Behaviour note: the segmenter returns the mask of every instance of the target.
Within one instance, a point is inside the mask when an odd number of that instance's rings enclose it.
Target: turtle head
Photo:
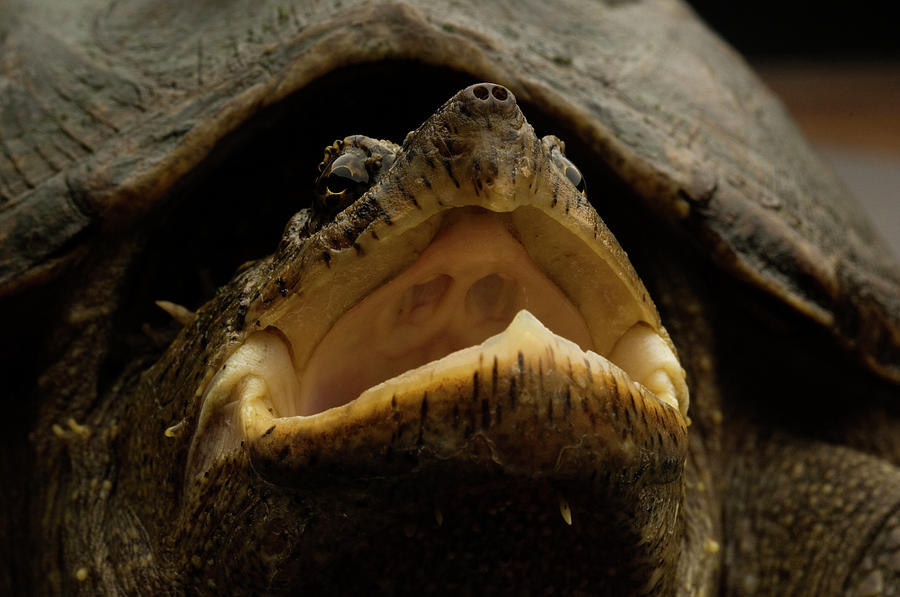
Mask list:
[[[247,270],[203,310],[218,317],[200,317],[157,365],[159,388],[173,387],[184,378],[171,363],[184,358],[193,338],[215,337],[225,321],[232,330],[209,353],[209,374],[194,387],[184,499],[186,517],[219,503],[223,517],[247,502],[222,506],[225,496],[264,486],[266,516],[248,524],[256,540],[226,547],[246,559],[267,554],[258,564],[277,585],[298,588],[336,582],[349,559],[361,584],[391,582],[407,588],[470,582],[480,567],[496,571],[488,585],[510,574],[552,574],[596,580],[607,593],[662,590],[674,584],[681,538],[688,398],[684,372],[651,299],[620,246],[585,197],[583,180],[557,137],[537,137],[506,87],[482,82],[458,92],[399,146],[362,136],[349,136],[327,148],[317,184],[318,203],[291,220],[276,253]],[[223,581],[234,566],[210,571]],[[289,549],[256,549],[273,543]],[[600,566],[608,575],[587,574]]]

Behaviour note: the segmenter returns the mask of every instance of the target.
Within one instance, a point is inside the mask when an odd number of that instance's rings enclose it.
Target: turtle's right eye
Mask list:
[[[325,215],[332,217],[357,200],[370,187],[370,176],[367,165],[370,160],[363,150],[355,147],[351,147],[330,160],[330,155],[326,151],[326,159],[320,167],[321,171],[316,183],[317,206]]]
[[[329,195],[338,195],[362,185],[367,185],[369,181],[369,176],[363,160],[355,154],[347,153],[337,158],[331,165],[325,181],[325,193]]]

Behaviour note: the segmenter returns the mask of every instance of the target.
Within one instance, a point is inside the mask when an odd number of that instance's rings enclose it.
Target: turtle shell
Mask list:
[[[46,281],[103,246],[106,239],[136,228],[234,137],[281,110],[300,110],[297,120],[354,126],[411,111],[418,116],[467,80],[492,80],[504,85],[592,155],[650,211],[670,221],[723,268],[779,298],[829,330],[871,368],[886,378],[900,381],[900,275],[894,260],[847,191],[810,149],[779,103],[735,52],[707,30],[691,10],[677,0],[540,3],[463,1],[452,6],[430,1],[309,3],[248,2],[200,3],[165,0],[111,4],[97,0],[59,3],[42,0],[9,0],[0,7],[0,295],[15,294]],[[319,139],[300,138],[293,141],[322,147]],[[301,93],[306,103],[290,104]]]

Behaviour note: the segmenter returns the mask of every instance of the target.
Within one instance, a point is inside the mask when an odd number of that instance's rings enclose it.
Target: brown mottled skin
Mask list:
[[[105,594],[347,592],[478,594],[499,593],[733,595],[899,595],[900,589],[900,273],[838,180],[818,162],[774,99],[735,55],[675,1],[595,2],[548,8],[541,3],[343,2],[124,3],[7,1],[0,5],[0,269],[4,442],[0,455],[0,594]],[[360,201],[338,216],[311,205],[313,170],[324,146],[352,132],[401,142],[406,132],[426,123],[379,175],[384,182],[425,173],[409,151],[442,144],[439,124],[459,118],[446,111],[427,117],[460,89],[482,79],[508,87],[539,134],[557,134],[588,181],[588,197],[627,254],[656,304],[687,372],[691,401],[686,439],[672,441],[682,460],[631,476],[635,463],[608,457],[596,475],[533,476],[490,468],[476,446],[448,462],[410,451],[385,464],[383,475],[357,474],[353,462],[310,465],[305,483],[288,482],[261,443],[229,452],[191,481],[184,476],[202,387],[261,315],[318,266],[312,255],[355,255],[358,231],[384,215]],[[430,172],[434,188],[476,183],[462,153],[450,151],[460,164]],[[196,320],[182,329],[156,311],[155,298],[199,308]],[[626,430],[641,442],[669,424],[652,416]],[[413,207],[387,194],[383,204],[395,218]],[[575,513],[572,527],[560,520],[560,495]],[[509,390],[511,374],[498,374],[498,388]]]

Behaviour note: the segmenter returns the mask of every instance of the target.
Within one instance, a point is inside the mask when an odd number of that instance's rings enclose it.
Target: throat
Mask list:
[[[541,272],[500,214],[467,211],[450,220],[411,266],[353,307],[338,320],[312,354],[301,377],[297,412],[288,414],[310,415],[350,402],[368,388],[402,373],[443,357],[455,351],[478,344],[505,329],[520,310],[529,310],[552,331],[575,342],[585,351],[592,348],[588,327],[578,310],[559,288]]]

